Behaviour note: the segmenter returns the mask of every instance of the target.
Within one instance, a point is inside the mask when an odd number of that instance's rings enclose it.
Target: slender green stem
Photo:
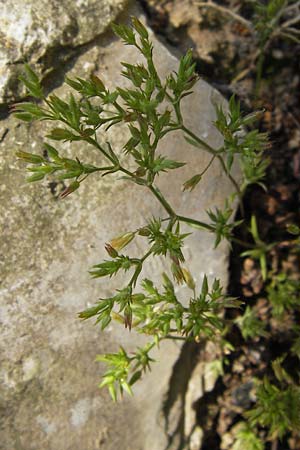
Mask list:
[[[175,224],[177,220],[177,216],[173,216],[175,217],[171,217],[169,220],[169,222],[167,228],[168,231],[172,231],[172,229]]]
[[[158,200],[164,207],[166,211],[170,214],[171,217],[176,217],[176,215],[174,211],[161,192],[158,188],[159,187],[153,187],[155,186],[151,185],[149,187],[150,190]]]
[[[156,346],[158,345],[157,342],[153,341],[147,348],[147,354]],[[159,341],[161,340],[160,338]]]
[[[94,169],[89,172],[90,173],[102,171],[110,171],[114,169],[116,167],[114,166],[108,166],[104,167],[99,167]]]
[[[207,166],[205,168],[199,175],[202,177],[210,167],[215,159],[216,157],[216,155],[213,155]]]
[[[102,125],[112,121],[120,121],[122,120],[122,116],[120,115],[112,115],[112,116],[104,118],[101,118],[101,124],[97,125],[97,129],[98,128]],[[115,112],[114,111],[104,110],[103,112],[107,113],[108,114],[115,114]]]
[[[178,123],[179,128],[181,128],[183,121],[183,120],[180,108],[180,98],[179,100],[175,100],[168,92],[166,92],[166,96],[168,100],[169,100],[173,107],[175,112]]]
[[[250,248],[254,249],[257,248],[257,245],[248,243],[241,240],[237,238],[233,237],[231,237],[230,240],[235,243],[241,246],[246,248]]]
[[[116,100],[113,104],[115,107],[123,117],[124,111],[124,109],[119,105],[117,101]]]
[[[115,163],[114,158],[113,160],[112,156],[96,141],[97,140],[90,137],[86,138],[85,139],[85,140],[96,148],[108,159],[113,163]]]
[[[126,169],[122,166],[119,166],[119,170],[128,175],[129,176],[134,178],[135,176],[134,174]]]
[[[169,128],[165,128],[163,132],[162,133],[160,138],[164,137],[164,136],[170,132],[174,131],[179,130],[181,129],[181,125],[175,124],[173,125],[175,126],[170,126]]]
[[[152,57],[152,53],[151,51],[151,55],[147,57],[146,55],[146,58],[149,72],[154,76],[156,84],[156,86],[159,90],[162,86],[161,81],[154,65]]]
[[[205,223],[198,220],[183,216],[178,215],[177,218],[180,222],[184,222],[193,226],[193,225],[195,226],[211,232],[214,232],[214,228],[210,225]]]
[[[239,203],[242,216],[244,216],[243,198],[242,193],[238,184],[227,169],[224,161],[221,155],[217,155],[218,160],[219,160],[224,171],[228,178],[231,182],[235,188],[237,194],[239,198]]]
[[[225,173],[230,180],[234,186],[240,198],[242,195],[239,186],[236,181],[228,171],[226,167],[225,163],[223,159],[220,155],[217,155],[217,157],[220,162]]]
[[[150,249],[140,260],[141,264],[142,263],[152,254],[152,252]]]
[[[90,174],[89,172],[87,175],[86,173],[80,181],[77,177],[77,181],[80,183],[82,183]]]
[[[130,287],[134,287],[136,284],[139,276],[141,272],[142,266],[142,265],[147,258],[152,254],[152,250],[150,249],[142,258],[137,261],[137,266],[135,270],[131,279],[128,284]]]
[[[183,124],[183,120],[180,108],[180,100],[179,100],[173,104],[176,116],[179,124],[181,125]]]
[[[175,336],[169,335],[165,335],[163,339],[167,339],[176,340],[185,341],[186,343],[187,339],[185,337]]]
[[[183,125],[182,124],[181,128],[184,132],[197,142],[198,145],[202,147],[208,152],[213,155],[217,155],[218,151],[201,139],[195,134],[190,130]]]

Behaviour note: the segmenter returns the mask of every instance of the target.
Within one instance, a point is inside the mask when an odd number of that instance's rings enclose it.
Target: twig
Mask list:
[[[300,8],[300,1],[296,2],[296,3],[286,7],[285,10],[285,14],[290,12],[294,9],[296,8],[296,9]]]
[[[242,71],[231,81],[231,85],[233,85],[239,81],[247,76],[255,67],[255,62],[261,52],[260,49],[256,51],[252,57],[250,62],[249,63],[247,68]]]
[[[280,35],[284,37],[288,38],[295,42],[299,44],[300,43],[300,39],[293,35],[286,32],[281,32]]]
[[[298,16],[292,18],[292,19],[285,21],[281,26],[281,28],[287,28],[299,22],[300,20],[300,14],[296,15]]]
[[[292,27],[291,27],[284,29],[284,31],[290,33],[294,33],[300,35],[300,30]]]
[[[250,21],[247,20],[238,14],[231,10],[227,8],[217,4],[209,0],[209,1],[206,2],[196,1],[195,4],[200,7],[205,7],[212,8],[224,14],[231,16],[234,20],[238,21],[248,28],[252,33],[254,32],[253,27]]]

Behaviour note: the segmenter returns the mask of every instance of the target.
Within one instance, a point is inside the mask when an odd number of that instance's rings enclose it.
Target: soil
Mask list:
[[[266,154],[271,160],[264,183],[266,188],[256,185],[249,188],[244,197],[243,204],[245,215],[243,225],[237,229],[235,237],[244,242],[254,244],[249,229],[249,222],[252,215],[256,215],[260,237],[263,241],[274,245],[267,255],[269,279],[282,272],[295,281],[300,279],[300,257],[299,244],[295,243],[295,237],[286,229],[291,223],[300,226],[300,44],[287,39],[273,38],[265,54],[261,82],[257,83],[257,61],[255,57],[257,45],[247,27],[242,23],[211,8],[199,8],[194,0],[140,0],[152,28],[171,46],[183,53],[189,48],[193,49],[199,74],[228,98],[234,93],[239,98],[244,112],[265,108],[258,127],[269,134],[271,144]],[[231,449],[233,444],[232,431],[237,423],[243,419],[243,413],[253,405],[253,380],[266,374],[272,378],[271,360],[287,354],[284,366],[290,375],[299,383],[297,372],[299,360],[289,352],[294,338],[292,327],[299,322],[299,310],[292,310],[279,320],[274,319],[258,261],[240,254],[246,249],[234,243],[231,254],[229,294],[244,299],[246,305],[254,306],[258,317],[266,323],[267,337],[244,340],[238,326],[233,326],[227,337],[235,349],[229,356],[224,376],[218,379],[214,390],[200,399],[195,399],[199,424],[205,433],[201,450]],[[300,450],[300,435],[293,431],[281,441],[276,439],[266,443],[266,450]],[[250,21],[254,14],[248,2],[228,1],[216,2],[238,13]],[[228,314],[227,318],[232,321],[239,313],[235,311]],[[261,437],[266,436],[266,430],[260,429]],[[240,209],[236,218],[242,218]]]

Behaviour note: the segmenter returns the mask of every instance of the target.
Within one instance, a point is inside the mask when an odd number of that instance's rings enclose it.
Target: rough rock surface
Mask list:
[[[58,67],[74,48],[91,41],[104,32],[109,24],[125,6],[128,0],[11,0],[0,0],[0,103],[18,99],[23,92],[18,81],[18,76],[22,70],[24,63],[29,63],[42,73],[54,67]]]
[[[1,395],[0,400],[1,450],[116,450],[164,450],[170,440],[170,423],[180,425],[183,404],[176,409],[172,397],[174,374],[173,367],[182,349],[177,343],[165,342],[156,356],[158,361],[151,372],[137,385],[135,399],[126,399],[117,406],[113,405],[106,392],[97,390],[97,382],[101,374],[101,367],[93,361],[96,354],[114,350],[121,344],[129,350],[142,343],[142,338],[119,327],[110,327],[103,333],[91,323],[82,323],[76,319],[76,313],[121,286],[119,278],[111,282],[90,280],[87,269],[105,257],[104,243],[124,230],[130,230],[144,224],[149,217],[165,214],[158,203],[141,187],[108,177],[101,179],[95,176],[76,193],[61,202],[57,197],[63,186],[54,180],[34,185],[24,183],[24,167],[14,156],[16,150],[40,152],[44,134],[50,129],[47,123],[21,124],[11,117],[1,123],[0,252],[1,291],[0,318],[1,329],[0,356]],[[225,197],[232,192],[232,186],[223,175],[218,164],[213,165],[209,174],[193,193],[181,193],[181,183],[208,163],[208,155],[188,147],[180,132],[163,140],[161,151],[189,164],[170,175],[161,175],[160,186],[176,211],[202,219],[206,216],[204,211],[214,205],[222,208]],[[137,61],[137,53],[108,34],[102,40],[102,46],[93,45],[73,63],[66,67],[67,76],[86,76],[93,71],[109,85],[126,82],[119,77],[120,60]],[[223,247],[213,251],[213,236],[196,231],[189,239],[184,251],[190,268],[199,286],[204,273],[221,278],[223,284],[227,283],[227,248]],[[212,145],[221,145],[220,137],[212,125],[215,116],[212,101],[223,101],[219,94],[201,80],[194,90],[194,95],[185,100],[183,110],[186,123]],[[176,69],[178,61],[154,38],[156,60],[161,76]],[[65,154],[77,155],[81,160],[96,162],[98,156],[93,149],[64,145]],[[149,262],[144,275],[159,281],[161,272],[167,267],[156,259]],[[127,136],[127,129],[115,127],[110,134],[114,147],[121,147]],[[131,251],[142,252],[142,240],[131,244]],[[65,97],[70,89],[62,85],[54,92]],[[188,374],[183,372],[179,385],[188,384]],[[167,417],[171,410],[173,418]]]

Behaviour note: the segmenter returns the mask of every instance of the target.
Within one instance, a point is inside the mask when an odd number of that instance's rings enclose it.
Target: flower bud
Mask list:
[[[196,174],[188,180],[183,184],[183,190],[188,190],[192,191],[197,185],[201,180],[202,176],[200,174]]]
[[[40,163],[44,161],[44,158],[39,155],[33,154],[27,152],[21,151],[16,152],[16,154],[18,158],[30,163],[36,164]]]
[[[141,167],[139,167],[135,172],[134,174],[138,177],[143,177],[146,173],[146,169]]]
[[[192,290],[196,289],[195,288],[195,284],[194,279],[193,279],[191,274],[190,273],[186,268],[182,268],[182,270],[184,277],[185,282],[188,287]]]
[[[171,269],[174,279],[176,280],[178,284],[182,284],[185,280],[183,272],[180,266],[174,263],[171,264]]]
[[[135,235],[135,234],[131,232],[128,232],[124,234],[111,240],[109,244],[114,249],[118,251],[122,249],[130,243],[133,239]]]
[[[141,227],[138,231],[138,235],[147,237],[151,234],[149,229],[146,227],[142,228]]]
[[[113,311],[112,311],[110,315],[112,319],[122,324],[126,323],[125,322],[125,320],[123,316]]]
[[[124,314],[125,322],[125,328],[129,328],[130,331],[132,327],[132,310],[130,306],[128,304],[125,308]]]
[[[108,254],[113,258],[114,258],[118,257],[118,253],[111,245],[107,243],[106,245],[105,243],[105,248]]]
[[[60,198],[62,199],[66,197],[76,190],[80,187],[80,183],[78,181],[74,181],[60,194]]]

